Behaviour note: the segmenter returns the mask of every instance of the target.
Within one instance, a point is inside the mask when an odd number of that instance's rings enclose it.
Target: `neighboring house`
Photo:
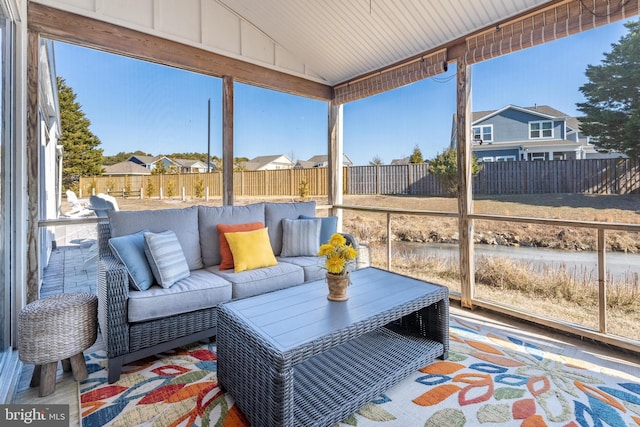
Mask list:
[[[173,162],[178,165],[177,173],[206,173],[208,172],[206,163],[199,160],[187,159],[172,159]],[[212,167],[211,170],[212,172],[216,169]]]
[[[169,158],[165,156],[155,156],[133,155],[127,160],[138,164],[143,166],[149,170],[152,171],[162,163],[167,171],[171,170],[172,167],[177,171],[179,170],[179,166],[176,162]]]
[[[243,164],[246,170],[266,170],[287,169],[291,169],[294,167],[294,163],[292,161],[288,156],[284,155],[271,155],[269,156],[259,156],[254,158]]]
[[[549,106],[520,107],[512,105],[508,105],[498,110],[490,111],[474,112],[472,118],[472,151],[479,161],[487,162],[498,161],[566,160],[575,159],[602,158],[607,155],[597,152],[587,136],[579,132],[579,120]],[[621,156],[616,153],[615,157]]]
[[[157,156],[155,162],[151,164],[151,170],[153,170],[159,166],[161,164],[163,164],[166,172],[174,171],[178,171],[179,170],[179,166],[175,161],[168,157],[164,156]]]
[[[328,155],[315,155],[305,161],[301,160],[298,160],[293,168],[299,169],[303,168],[324,167],[328,167]],[[343,154],[343,166],[353,166],[353,162],[347,154]]]
[[[298,160],[294,166],[294,169],[305,169],[312,168],[315,166],[314,162],[306,160]]]
[[[199,160],[187,159],[174,159],[164,156],[155,156],[133,155],[127,160],[111,166],[104,166],[105,171],[103,175],[142,175],[146,173],[139,171],[142,167],[148,174],[162,164],[167,173],[204,173],[208,172],[207,163]],[[211,161],[210,166],[211,173],[217,168],[215,163]],[[126,170],[132,170],[128,174]]]
[[[410,157],[406,156],[408,157],[406,157],[399,159],[393,159],[390,164],[393,165],[406,165],[410,163]]]
[[[150,175],[150,170],[146,168],[146,167],[132,161],[127,160],[127,161],[120,162],[112,165],[107,165],[103,166],[103,175],[111,175],[115,176],[124,175]]]
[[[134,155],[133,155],[126,160],[135,163],[139,165],[143,166],[148,169],[151,169],[151,165],[157,160],[157,156]]]

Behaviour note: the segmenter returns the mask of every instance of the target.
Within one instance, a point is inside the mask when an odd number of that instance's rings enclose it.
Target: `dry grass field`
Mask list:
[[[545,195],[499,196],[474,200],[474,213],[520,217],[576,220],[636,224],[640,223],[640,195],[560,195]],[[596,233],[592,230],[580,228],[554,227],[516,223],[488,221],[475,221],[475,243],[481,243],[541,247],[575,250],[594,250],[596,246]],[[401,215],[393,215],[392,220],[393,240],[423,242],[450,243],[457,241],[457,221],[450,219]],[[344,203],[348,205],[388,207],[398,209],[415,209],[444,212],[457,212],[457,200],[452,198],[391,196],[346,196]],[[353,211],[345,213],[345,227],[361,239],[371,241],[386,241],[386,216],[382,214],[366,214]],[[609,232],[607,241],[608,249],[636,253],[640,250],[640,240],[626,233]]]
[[[541,269],[527,263],[506,258],[482,258],[476,260],[476,297],[519,308],[526,311],[597,329],[598,312],[597,281],[560,270]],[[485,197],[474,200],[474,212],[517,217],[544,218],[635,224],[640,224],[640,195],[611,195],[545,194]],[[476,221],[474,241],[479,244],[491,244],[555,248],[574,251],[593,251],[596,246],[596,231],[588,229],[490,221]],[[630,277],[626,283],[619,283],[608,288],[608,325],[610,332],[640,341],[640,331],[635,327],[640,321],[640,287],[637,277]],[[392,241],[455,243],[457,239],[457,221],[453,219],[398,214],[392,216]],[[453,292],[460,291],[458,264],[446,258],[419,256],[394,250],[391,270],[448,286]],[[386,214],[345,210],[343,228],[370,246],[372,265],[386,267]],[[396,196],[348,196],[344,197],[344,205],[445,212],[457,212],[457,200],[452,198]],[[200,199],[182,201],[178,199],[118,199],[120,210],[130,210],[178,208],[201,204],[219,206],[223,202],[218,198],[207,201]],[[607,250],[635,253],[640,252],[640,239],[637,233],[607,232]],[[263,198],[236,198],[235,204],[241,205],[266,200]],[[267,198],[268,201],[293,202],[296,198]],[[327,204],[327,198],[312,198],[320,205]]]

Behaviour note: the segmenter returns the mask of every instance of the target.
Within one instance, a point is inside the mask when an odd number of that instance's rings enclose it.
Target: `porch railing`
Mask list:
[[[598,299],[598,330],[528,312],[496,302],[468,296],[473,305],[541,325],[633,351],[640,352],[640,342],[609,334],[607,330],[607,296],[606,287],[607,283],[606,268],[606,231],[614,231],[633,232],[640,233],[640,224],[629,224],[602,222],[503,216],[505,215],[472,214],[468,217],[473,220],[508,222],[554,226],[582,228],[591,229],[597,231]],[[391,270],[392,252],[392,243],[390,237],[392,233],[391,223],[393,215],[409,215],[458,219],[458,212],[447,212],[371,207],[348,205],[333,205],[339,209],[386,214],[386,268]],[[92,218],[61,219],[43,220],[39,222],[39,227],[96,223],[106,218]],[[452,291],[449,295],[454,299],[462,299],[462,294]],[[321,205],[318,209],[330,208],[330,205]],[[471,273],[467,277],[474,277]]]
[[[473,220],[512,222],[550,226],[560,226],[592,229],[597,231],[598,297],[598,331],[593,329],[528,312],[492,301],[475,298],[471,287],[471,295],[466,296],[473,305],[532,322],[544,326],[552,328],[629,350],[640,352],[640,342],[622,337],[612,335],[607,332],[606,251],[606,231],[640,232],[640,224],[629,224],[602,222],[503,216],[505,215],[471,214],[468,219]],[[390,237],[392,232],[391,221],[393,215],[410,215],[459,219],[459,214],[455,212],[445,212],[356,206],[350,205],[333,205],[339,209],[386,214],[386,268],[391,270],[392,250],[392,243]],[[455,299],[463,300],[463,294],[451,291],[450,296]],[[460,268],[469,268],[468,264]],[[467,277],[473,277],[472,273]],[[463,292],[466,287],[462,286]]]

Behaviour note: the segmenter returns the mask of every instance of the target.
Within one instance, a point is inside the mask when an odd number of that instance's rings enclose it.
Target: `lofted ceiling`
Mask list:
[[[235,14],[258,29],[309,67],[326,83],[334,85],[383,68],[431,50],[479,30],[548,2],[548,0],[312,0],[217,0]]]

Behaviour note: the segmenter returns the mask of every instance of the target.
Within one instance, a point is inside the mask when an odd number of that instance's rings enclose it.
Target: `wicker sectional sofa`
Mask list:
[[[190,208],[140,211],[109,211],[109,221],[98,224],[99,259],[97,291],[99,300],[98,319],[108,358],[108,379],[111,384],[119,379],[123,364],[192,342],[217,335],[217,305],[222,302],[251,296],[297,285],[323,277],[322,260],[315,255],[283,256],[283,221],[315,216],[315,202],[292,203],[259,203],[243,206],[195,206]],[[118,237],[126,239],[138,233],[160,233],[172,230],[179,242],[189,270],[188,276],[167,287],[154,284],[143,291],[132,287],[132,268],[130,261],[135,257],[121,256],[113,250],[113,244]],[[219,245],[218,224],[243,224],[261,221],[267,229],[269,242],[278,264],[239,272],[219,269],[222,257]],[[328,217],[315,221],[332,227]],[[349,236],[355,246],[356,240]]]

